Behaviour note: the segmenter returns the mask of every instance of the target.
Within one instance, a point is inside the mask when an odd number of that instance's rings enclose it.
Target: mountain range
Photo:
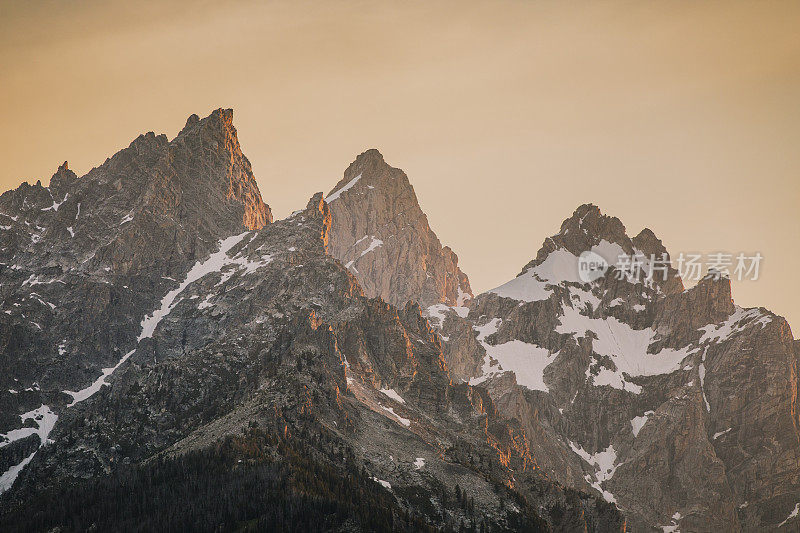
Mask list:
[[[744,309],[733,304],[729,279],[713,272],[688,290],[671,266],[659,280],[651,263],[633,275],[612,266],[587,282],[576,270],[581,256],[590,252],[612,264],[619,255],[669,256],[651,229],[630,237],[621,221],[588,204],[579,206],[515,278],[475,296],[455,252],[440,242],[419,205],[409,178],[372,148],[357,156],[328,194],[310,192],[307,204],[283,220],[274,220],[236,136],[232,110],[218,109],[204,119],[192,115],[175,139],[149,132],[80,178],[63,163],[46,186],[25,184],[0,196],[0,519],[3,531],[132,530],[533,531],[795,531],[800,525],[800,419],[796,410],[800,348],[785,320],[763,308]]]

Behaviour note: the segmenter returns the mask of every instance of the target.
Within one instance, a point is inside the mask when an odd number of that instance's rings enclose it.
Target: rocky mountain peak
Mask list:
[[[583,204],[576,209],[570,217],[564,220],[557,234],[547,238],[538,252],[536,258],[523,268],[523,273],[529,269],[539,265],[555,250],[563,249],[577,256],[604,240],[608,242],[618,244],[624,248],[629,247],[630,239],[628,239],[624,225],[618,218],[603,215],[599,207],[593,204]]]
[[[189,119],[185,128],[171,141],[152,132],[140,135],[128,146],[79,179],[65,162],[57,169],[48,187],[24,185],[0,195],[0,347],[5,363],[0,379],[3,389],[40,387],[23,401],[21,395],[11,395],[10,409],[22,408],[39,396],[42,403],[54,406],[50,396],[64,390],[81,390],[97,379],[97,373],[119,359],[118,351],[138,335],[137,326],[196,261],[219,249],[219,243],[248,229],[259,229],[271,222],[270,208],[263,202],[250,166],[239,145],[230,110],[217,110],[204,119]],[[324,237],[328,231],[324,223],[319,233]],[[326,206],[316,208],[324,214]]]
[[[193,114],[188,117],[185,125],[182,131],[192,127],[193,126],[199,122],[200,120],[199,116],[197,114]]]
[[[212,135],[236,137],[236,130],[233,124],[233,109],[218,108],[208,116],[202,119],[196,114],[190,115],[187,119],[184,128],[179,132],[178,136],[194,131],[200,128],[212,131]]]
[[[649,228],[645,228],[631,240],[634,251],[640,254],[647,259],[654,258],[672,258],[662,241]],[[660,289],[666,294],[673,294],[680,293],[684,288],[683,282],[680,277],[679,273],[670,264],[666,278],[657,276]]]
[[[635,247],[647,255],[664,253],[667,251],[662,242],[649,228],[644,228],[639,234],[633,237],[632,241]]]
[[[383,156],[379,150],[375,148],[371,148],[358,155],[345,172],[345,176],[352,175],[355,173],[366,171],[372,173],[389,165],[387,165]]]
[[[668,252],[663,244],[650,229],[646,228],[632,239],[627,235],[625,225],[617,218],[603,214],[599,208],[592,204],[583,204],[576,209],[572,215],[563,222],[558,233],[545,239],[535,258],[524,266],[519,276],[531,273],[541,282],[554,281],[583,281],[577,278],[578,258],[585,252],[591,252],[600,256],[610,265],[619,268],[625,268],[625,262],[642,266],[630,276],[625,276],[631,281],[644,281],[647,286],[666,294],[672,294],[683,290],[683,285],[676,270],[670,265]],[[552,271],[552,267],[563,263],[562,270],[568,262],[571,267],[560,274]],[[656,267],[659,271],[653,271],[655,260],[659,263]],[[666,269],[666,276],[659,270]],[[652,280],[646,279],[651,273]],[[562,279],[561,274],[568,276]]]
[[[604,215],[598,206],[591,204],[583,204],[576,209],[571,216],[562,223],[560,235],[566,245],[580,242],[581,235],[592,242],[603,239],[613,242],[625,241],[626,235],[626,229],[622,222],[616,217]]]
[[[73,171],[69,169],[67,160],[58,168],[51,178],[49,186],[54,193],[59,193],[66,188],[77,179],[77,175]]]
[[[192,169],[192,175],[199,181],[209,180],[204,186],[215,188],[222,187],[226,199],[240,202],[244,205],[243,224],[247,229],[258,229],[273,221],[271,211],[261,198],[252,170],[250,162],[242,152],[233,121],[233,109],[215,109],[209,116],[201,119],[196,115],[191,115],[187,120],[185,126],[170,144],[171,152],[189,152],[185,155],[196,160],[202,165],[197,169]]]
[[[796,476],[798,459],[796,343],[784,321],[763,308],[744,309],[733,304],[730,279],[713,270],[695,286],[685,290],[674,269],[669,268],[665,282],[655,260],[668,251],[651,229],[645,229],[631,239],[618,219],[603,215],[596,205],[582,205],[562,225],[559,233],[547,239],[535,258],[518,277],[476,298],[465,317],[444,314],[438,323],[450,373],[476,387],[485,389],[502,415],[522,422],[539,466],[565,485],[578,486],[585,482],[625,512],[630,531],[672,530],[795,531],[800,484],[779,471]],[[578,266],[581,253],[591,251],[613,265],[619,254],[635,255],[641,266],[640,275],[630,274],[623,264],[588,282]]]
[[[330,253],[342,262],[357,278],[369,297],[380,297],[389,303],[402,307],[407,301],[416,301],[423,308],[442,303],[449,305],[463,305],[473,297],[467,276],[458,267],[458,258],[450,248],[442,246],[420,207],[413,187],[404,172],[387,164],[379,150],[371,149],[362,153],[348,166],[342,178],[327,197],[333,217],[333,227],[330,243]]]
[[[232,445],[235,455],[210,477],[229,471],[238,485],[243,468],[280,466],[279,480],[308,473],[314,479],[331,479],[361,500],[348,515],[369,507],[363,496],[379,494],[399,510],[386,524],[399,524],[408,516],[418,516],[418,524],[399,527],[404,531],[453,529],[468,520],[490,530],[531,529],[620,531],[624,520],[616,510],[587,494],[564,490],[536,470],[525,438],[514,425],[499,418],[489,396],[464,385],[453,385],[442,355],[441,342],[413,300],[400,309],[379,298],[365,298],[353,273],[323,249],[336,222],[331,213],[359,190],[352,186],[328,204],[321,193],[314,194],[302,210],[257,231],[242,231],[238,211],[220,211],[228,223],[218,225],[208,196],[194,197],[192,186],[216,175],[215,157],[195,148],[211,145],[198,120],[169,147],[172,164],[150,166],[148,175],[106,176],[105,184],[143,185],[149,195],[157,182],[167,194],[150,197],[123,218],[113,250],[101,249],[92,276],[44,272],[0,272],[0,292],[17,283],[19,294],[1,293],[26,302],[22,312],[0,313],[0,346],[10,346],[8,372],[0,374],[0,423],[0,492],[11,489],[0,501],[0,523],[27,524],[30,516],[49,515],[38,503],[61,502],[60,488],[121,479],[158,458],[173,462]],[[420,216],[401,219],[402,227],[362,226],[409,265],[420,259],[433,278],[451,276],[458,268],[443,261],[447,254]],[[391,194],[376,188],[364,212],[376,219]],[[152,262],[147,269],[126,273],[125,264],[143,248]],[[162,494],[178,494],[171,484],[194,476],[178,465],[176,477],[168,476]],[[348,519],[334,528],[369,531],[382,528],[377,519],[362,527]],[[321,467],[297,470],[293,456]],[[22,282],[40,277],[34,293]],[[416,270],[389,272],[393,281]],[[226,202],[210,187],[212,202]],[[258,527],[274,528],[274,520],[267,518]],[[175,248],[195,251],[191,256],[174,253]],[[117,492],[131,498],[131,490],[120,488]],[[223,491],[250,497],[226,486]],[[378,243],[364,257],[384,247]],[[184,235],[184,227],[201,234]],[[361,490],[352,476],[363,478]],[[393,495],[414,494],[408,500]]]
[[[151,131],[136,137],[130,144],[128,148],[128,152],[124,151],[120,152],[111,158],[112,161],[124,154],[126,156],[132,157],[145,155],[149,152],[155,151],[167,145],[169,141],[166,135],[162,134],[157,135]]]
[[[692,292],[701,293],[707,295],[708,307],[713,310],[713,316],[710,317],[712,322],[716,322],[725,318],[731,314],[734,310],[731,287],[731,282],[728,276],[718,274],[711,269],[709,273],[687,292]]]
[[[326,218],[328,218],[330,214],[327,204],[324,200],[324,194],[321,192],[317,192],[308,201],[305,211],[306,214],[314,216],[322,215]]]
[[[476,517],[498,530],[613,531],[794,531],[800,502],[797,398],[799,345],[785,321],[762,308],[744,309],[733,304],[730,280],[715,270],[687,291],[671,268],[666,282],[629,274],[585,279],[576,267],[582,252],[594,252],[613,264],[620,254],[654,257],[667,254],[666,245],[648,228],[629,238],[622,222],[591,204],[580,205],[517,278],[474,299],[454,252],[433,233],[407,176],[373,148],[357,156],[328,196],[313,194],[304,208],[273,224],[237,138],[231,109],[219,109],[204,118],[192,114],[174,140],[149,132],[80,179],[63,163],[46,186],[25,184],[0,196],[0,488],[0,523],[50,531],[67,522],[63,509],[82,509],[85,494],[110,493],[145,503],[187,493],[192,503],[212,509],[195,491],[176,490],[185,479],[226,495],[247,500],[252,494],[236,490],[249,480],[263,493],[259,478],[248,477],[255,467],[286,490],[285,475],[320,480],[326,494],[355,493],[357,510],[397,508],[385,524],[477,530]],[[114,529],[90,516],[73,513],[98,530]],[[242,515],[229,523],[269,524]],[[125,485],[127,476],[148,481],[143,487]],[[142,513],[169,517],[142,503]],[[332,521],[332,529],[359,529]],[[307,509],[295,499],[285,508]],[[185,513],[182,497],[171,507]],[[166,480],[156,491],[149,480]]]

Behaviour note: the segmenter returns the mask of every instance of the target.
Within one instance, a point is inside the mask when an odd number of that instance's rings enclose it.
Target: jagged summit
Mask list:
[[[199,186],[220,186],[226,201],[241,202],[245,209],[242,219],[244,225],[249,229],[258,229],[273,221],[270,207],[263,202],[249,161],[242,151],[239,143],[236,129],[233,123],[233,110],[219,108],[206,117],[199,120],[196,115],[190,116],[184,128],[169,145],[175,150],[198,151],[202,158],[209,149],[212,154],[219,154],[220,160],[212,162],[219,170],[212,170],[201,166],[195,176]]]
[[[109,244],[106,232],[128,234],[145,223],[163,227],[176,224],[185,232],[188,226],[195,226],[200,232],[221,230],[228,232],[240,228],[257,229],[272,221],[271,211],[261,198],[249,161],[242,153],[232,121],[232,110],[218,109],[203,119],[189,119],[185,128],[170,142],[165,135],[150,132],[137,136],[129,145],[80,178],[64,162],[51,178],[50,187],[25,184],[0,196],[0,214],[17,219],[6,230],[15,235],[3,252],[7,255],[39,247],[50,251],[62,248],[75,237]]]
[[[648,228],[644,228],[640,233],[633,237],[632,241],[635,246],[646,254],[654,253],[657,254],[665,250],[665,248],[661,240],[655,235],[653,231]]]
[[[310,218],[315,218],[321,220],[320,239],[326,253],[328,252],[330,231],[332,224],[332,219],[330,207],[324,200],[324,196],[322,192],[317,192],[310,198],[305,210],[302,212],[305,217]]]
[[[382,154],[377,149],[373,148],[365,151],[358,155],[345,171],[342,179],[337,183],[326,197],[326,201],[331,202],[336,200],[342,195],[353,189],[354,194],[365,194],[365,189],[374,189],[379,185],[386,187],[391,186],[387,183],[398,179],[405,182],[401,190],[406,195],[409,191],[413,197],[413,202],[417,202],[416,196],[404,172],[387,164]]]
[[[0,401],[6,411],[22,413],[39,404],[55,407],[61,390],[79,391],[96,381],[101,371],[120,361],[119,350],[137,336],[137,325],[175,285],[195,261],[217,250],[220,241],[251,229],[260,229],[272,222],[269,207],[263,202],[247,158],[241,153],[230,110],[217,110],[204,119],[188,119],[187,126],[171,141],[164,135],[147,132],[79,179],[66,162],[58,167],[47,187],[25,184],[0,196],[0,349],[3,365],[0,371],[0,390],[35,389]],[[0,416],[0,435],[9,420]]]
[[[64,160],[64,163],[58,167],[57,171],[52,176],[49,183],[49,187],[55,196],[63,196],[63,192],[77,179],[77,175],[73,171],[69,169],[68,162]]]
[[[539,466],[565,485],[591,487],[623,509],[632,532],[659,529],[747,531],[790,530],[800,498],[798,433],[796,364],[798,349],[785,320],[761,308],[743,309],[732,301],[730,278],[714,270],[686,291],[671,266],[664,282],[651,257],[667,253],[664,244],[647,227],[630,239],[621,220],[604,215],[596,205],[584,204],[565,220],[559,232],[546,240],[538,254],[515,279],[475,298],[466,317],[443,313],[437,324],[444,340],[448,367],[455,376],[487,391],[504,416],[522,422]],[[586,251],[600,256],[612,266],[598,277],[586,279],[579,274],[579,257],[597,258]],[[637,254],[642,262],[639,276],[614,263],[618,255]]]
[[[682,291],[683,284],[676,270],[671,266],[669,254],[663,244],[647,227],[632,239],[627,234],[624,224],[617,218],[603,214],[599,208],[592,204],[583,204],[576,209],[572,215],[563,222],[558,233],[545,239],[535,258],[524,266],[517,278],[491,291],[503,295],[525,299],[544,297],[550,292],[545,290],[546,284],[557,284],[565,281],[577,283],[590,281],[579,272],[581,258],[588,253],[601,257],[609,267],[606,273],[628,269],[631,271],[625,276],[629,281],[639,281],[658,291],[669,294]],[[634,263],[642,268],[628,268]],[[661,272],[666,268],[666,275]]]
[[[293,501],[296,491],[323,502],[326,528],[367,531],[398,523],[402,531],[451,530],[468,521],[475,530],[545,529],[619,531],[624,522],[618,511],[587,494],[565,489],[542,475],[515,424],[499,419],[488,395],[452,381],[443,357],[441,342],[415,302],[398,308],[378,298],[366,298],[354,275],[323,249],[332,224],[331,211],[360,197],[347,192],[328,204],[318,192],[295,214],[255,231],[244,231],[238,220],[234,232],[188,237],[168,218],[155,220],[168,228],[161,232],[144,206],[123,223],[118,247],[97,252],[103,262],[79,277],[56,271],[36,272],[35,294],[24,283],[31,273],[0,271],[0,291],[17,284],[12,301],[25,300],[23,311],[0,315],[0,345],[15,347],[8,356],[16,362],[0,372],[0,403],[10,415],[0,418],[0,488],[0,523],[51,530],[64,520],[50,509],[81,508],[80,518],[102,530],[113,529],[103,508],[85,500],[83,487],[100,486],[138,502],[137,510],[109,520],[148,521],[152,502],[182,502],[185,493],[194,504],[214,510],[216,493],[205,496],[179,490],[185,479],[211,479],[210,486],[232,495],[236,516],[219,527],[248,522],[266,530],[276,526],[271,509]],[[145,473],[164,464],[176,475],[159,476],[159,488],[127,489],[127,478],[154,479]],[[126,263],[143,247],[154,260],[149,269],[129,272]],[[438,258],[446,252],[425,232],[428,268],[439,268]],[[198,121],[180,136],[187,147],[204,140]],[[168,247],[194,248],[196,254],[173,266]],[[198,222],[204,222],[208,205],[183,202]],[[177,163],[179,168],[203,169],[197,150],[189,150],[195,159]],[[185,505],[178,506],[175,529],[186,528]],[[251,491],[235,489],[249,483],[265,500],[254,506]],[[306,476],[321,482],[296,488],[291,480]],[[336,504],[339,493],[354,494],[353,505]],[[42,328],[28,327],[24,336],[16,333],[29,320],[41,321]],[[307,498],[298,507],[302,513],[318,513]],[[401,246],[413,246],[418,235],[416,225]],[[195,172],[166,177],[166,181],[198,178]],[[375,184],[375,206],[389,195]],[[202,452],[201,472],[187,465]],[[374,520],[376,511],[389,518]]]
[[[442,246],[420,207],[413,187],[403,171],[387,164],[379,150],[371,149],[360,154],[347,168],[342,179],[332,189],[326,200],[331,207],[333,222],[330,245],[331,254],[342,262],[357,278],[368,296],[379,296],[393,305],[402,306],[409,301],[416,301],[424,309],[437,304],[461,306],[473,298],[468,278],[458,267],[458,258],[450,248]]]
[[[184,127],[178,134],[176,138],[184,134],[197,128],[204,128],[218,131],[220,134],[235,137],[237,135],[235,127],[233,125],[233,109],[227,108],[218,108],[211,112],[208,116],[201,119],[197,114],[190,115],[187,119]]]
[[[193,114],[188,117],[185,125],[182,131],[184,131],[198,123],[200,120],[199,116],[197,114]]]
[[[369,148],[357,156],[355,160],[351,164],[348,169],[349,171],[350,167],[357,166],[366,162],[371,161],[383,163],[385,162],[383,154],[376,148]]]
[[[139,502],[169,499],[183,480],[213,480],[207,484],[246,501],[251,494],[228,489],[269,463],[280,467],[266,476],[295,475],[298,462],[319,465],[298,474],[354,485],[364,510],[364,495],[381,495],[391,524],[407,524],[414,515],[437,527],[478,529],[473,514],[494,530],[537,528],[560,531],[789,530],[796,525],[800,497],[797,398],[800,345],[783,319],[762,308],[742,309],[732,301],[730,279],[715,270],[686,291],[671,269],[668,282],[644,277],[656,267],[646,261],[641,275],[625,273],[615,265],[588,280],[579,276],[578,259],[590,251],[613,265],[620,255],[661,256],[667,249],[650,228],[629,237],[622,222],[589,203],[577,207],[517,278],[475,298],[453,252],[431,230],[407,176],[372,148],[357,156],[328,196],[317,193],[296,213],[273,224],[239,144],[230,109],[219,109],[204,118],[192,114],[174,139],[148,132],[80,179],[62,163],[47,186],[25,184],[0,196],[0,493],[0,524],[37,522],[43,530],[63,524],[58,510],[83,508],[84,487],[109,486]],[[176,473],[155,492],[149,484],[138,492],[114,484],[130,475],[149,481],[164,465]],[[208,476],[197,475],[188,456],[211,451],[198,465]]]
[[[550,253],[558,249],[563,249],[577,256],[603,241],[619,244],[624,247],[629,244],[624,225],[618,218],[604,215],[595,204],[583,204],[576,209],[571,216],[563,221],[559,232],[545,240],[533,261],[524,267],[523,272],[530,268],[539,264],[545,260]]]
[[[343,178],[334,188],[331,192],[335,192],[340,186],[344,185],[347,176],[354,176],[365,171],[369,175],[373,176],[380,173],[381,169],[388,166],[381,152],[375,148],[370,148],[357,156],[355,160],[351,163],[345,171]]]

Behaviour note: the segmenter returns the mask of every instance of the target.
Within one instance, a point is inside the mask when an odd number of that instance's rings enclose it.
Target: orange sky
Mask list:
[[[800,291],[793,275],[800,261],[800,3],[794,2],[343,2],[171,2],[17,2],[0,0],[0,191],[15,187],[23,180],[47,179],[64,159],[80,175],[150,129],[174,136],[191,113],[206,114],[216,107],[233,107],[240,140],[252,163],[264,197],[278,218],[303,205],[314,191],[330,191],[354,156],[372,146],[380,149],[390,164],[406,169],[438,237],[456,251],[477,292],[491,288],[514,276],[579,203],[592,202],[623,220],[632,235],[648,225],[673,252],[761,252],[765,257],[760,281],[734,283],[734,298],[739,305],[769,307],[800,328]]]

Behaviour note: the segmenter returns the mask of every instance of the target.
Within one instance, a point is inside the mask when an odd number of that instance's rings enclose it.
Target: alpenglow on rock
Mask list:
[[[148,133],[81,178],[61,164],[48,187],[25,184],[0,196],[0,526],[4,530],[230,529],[244,525],[257,529],[399,530],[688,531],[796,531],[800,523],[800,420],[797,409],[799,345],[785,320],[762,308],[743,309],[733,302],[729,279],[711,274],[688,290],[671,267],[666,281],[646,259],[639,275],[610,268],[588,279],[579,272],[579,256],[591,253],[613,266],[620,255],[668,256],[665,245],[647,228],[631,239],[621,221],[588,204],[579,206],[515,278],[474,298],[454,254],[435,237],[404,173],[387,165],[375,149],[360,155],[326,199],[318,192],[295,214],[274,223],[236,138],[231,112],[219,109],[203,120],[193,115],[174,140]]]
[[[468,278],[458,267],[458,256],[448,247],[443,247],[428,223],[427,217],[420,208],[414,189],[403,171],[388,165],[378,150],[371,149],[358,156],[326,198],[331,208],[333,219],[330,247],[331,254],[342,262],[357,278],[368,296],[382,298],[393,305],[402,306],[413,300],[424,309],[436,304],[463,306],[473,298]]]
[[[273,224],[235,139],[229,112],[219,111],[203,121],[193,116],[173,142],[149,133],[81,179],[62,167],[49,188],[25,186],[0,197],[7,242],[0,278],[3,301],[0,317],[0,384],[0,527],[5,530],[224,530],[249,527],[259,530],[415,531],[460,529],[622,532],[625,520],[613,505],[590,493],[564,489],[541,472],[517,423],[501,419],[487,393],[451,379],[439,338],[414,300],[399,306],[366,296],[353,272],[328,253],[332,224],[331,207],[318,192],[295,214]]]
[[[241,152],[230,110],[218,109],[202,120],[192,114],[179,134],[170,142],[165,135],[145,134],[80,178],[63,163],[46,186],[25,184],[0,196],[0,474],[0,492],[9,487],[20,470],[47,441],[55,421],[68,405],[82,402],[101,389],[141,334],[144,319],[158,307],[162,299],[177,287],[193,263],[217,249],[219,241],[248,229],[258,229],[272,222],[270,209],[262,200],[247,158]]]

